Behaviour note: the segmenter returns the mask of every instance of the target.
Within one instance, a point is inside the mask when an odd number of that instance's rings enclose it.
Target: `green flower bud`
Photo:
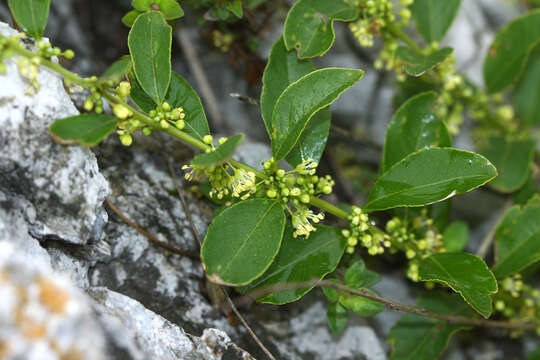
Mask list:
[[[85,101],[84,105],[84,109],[87,111],[91,111],[93,109],[94,105],[94,103],[91,98],[87,98]]]
[[[310,196],[307,194],[302,194],[299,199],[300,199],[301,202],[306,204],[310,202]]]
[[[63,56],[67,59],[73,59],[74,55],[74,54],[73,50],[70,49],[66,50],[63,54]]]
[[[268,198],[274,199],[277,195],[277,193],[275,189],[269,189],[266,194]]]
[[[291,196],[300,196],[301,194],[301,190],[299,188],[295,187],[290,191]]]
[[[124,98],[130,95],[131,90],[131,86],[129,82],[123,81],[121,81],[117,89],[117,92],[120,97]]]
[[[218,142],[220,145],[221,145],[227,141],[227,138],[225,137],[223,137],[219,139]]]
[[[184,120],[177,120],[175,124],[178,129],[181,130],[186,126],[184,125],[186,125]]]
[[[129,111],[124,105],[120,104],[115,104],[113,108],[113,112],[116,117],[122,120],[127,118],[129,115]]]
[[[203,142],[208,145],[211,145],[213,142],[213,137],[210,135],[205,135],[203,138]]]
[[[125,146],[129,146],[131,145],[133,140],[132,139],[131,135],[126,133],[126,134],[121,135],[120,138],[121,143]]]
[[[170,104],[167,103],[169,102],[163,102],[162,107],[163,110],[167,112],[171,110]]]
[[[278,169],[276,172],[276,176],[280,178],[283,178],[285,174],[285,171],[282,169]]]
[[[143,134],[146,136],[147,136],[151,135],[152,131],[149,127],[146,127],[142,129]]]

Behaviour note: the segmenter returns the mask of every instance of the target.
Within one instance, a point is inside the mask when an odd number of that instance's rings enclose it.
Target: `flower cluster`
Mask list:
[[[348,218],[350,228],[342,230],[342,235],[347,239],[347,246],[346,251],[350,254],[354,253],[355,248],[359,242],[368,249],[368,254],[375,255],[384,252],[384,249],[379,245],[384,242],[384,236],[378,232],[372,233],[373,228],[370,228],[369,219],[368,215],[362,211],[360,207],[353,206],[350,214]]]
[[[394,13],[394,3],[390,0],[367,0],[360,4],[360,15],[358,20],[349,24],[349,28],[353,35],[359,42],[361,46],[368,47],[373,46],[375,36],[380,36],[382,30],[391,23],[396,22],[396,17]],[[411,12],[407,7],[411,5],[414,0],[400,0],[399,5],[403,7],[398,12],[400,19],[401,25],[407,25],[411,17]]]
[[[159,105],[154,109],[149,112],[149,116],[155,121],[159,124],[162,129],[167,129],[171,124],[180,130],[182,130],[185,126],[185,113],[183,107],[172,108],[168,102],[164,102],[160,105]]]
[[[37,55],[41,57],[49,59],[53,56],[61,56],[67,59],[72,59],[74,56],[74,52],[70,49],[63,51],[58,47],[53,47],[49,42],[44,40],[41,40],[37,43],[38,49]]]
[[[228,32],[224,33],[216,29],[212,31],[212,42],[215,47],[221,51],[225,53],[229,51],[230,47],[234,40],[234,36],[233,34]]]
[[[302,236],[309,237],[310,233],[317,229],[312,225],[318,223],[325,218],[323,213],[314,213],[309,207],[310,200],[311,196],[322,194],[331,194],[334,184],[334,182],[329,175],[322,177],[315,175],[318,163],[311,159],[306,159],[293,170],[286,172],[285,170],[278,168],[277,164],[272,157],[264,163],[264,172],[266,176],[263,185],[266,190],[266,197],[279,200],[286,206],[290,213],[292,218],[292,223],[295,229],[293,237]]]
[[[494,296],[495,311],[516,322],[535,322],[538,326],[537,332],[540,336],[540,291],[524,283],[520,274],[515,274],[504,279],[499,282],[499,292]],[[511,336],[516,337],[522,335],[523,331],[513,329],[510,333]]]

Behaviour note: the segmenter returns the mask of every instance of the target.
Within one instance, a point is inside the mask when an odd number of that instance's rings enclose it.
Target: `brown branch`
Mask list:
[[[536,330],[537,326],[535,323],[528,323],[481,319],[455,315],[451,315],[433,312],[422,308],[418,308],[398,303],[371,293],[364,289],[360,290],[350,288],[346,286],[323,280],[314,280],[305,282],[281,284],[266,287],[252,291],[237,299],[236,304],[239,305],[247,303],[273,292],[313,287],[328,287],[366,298],[385,305],[390,309],[438,319],[446,321],[450,323],[476,326],[480,327],[499,328],[523,330]]]
[[[127,224],[138,232],[144,236],[149,240],[159,246],[172,252],[183,256],[188,257],[194,260],[200,261],[200,257],[196,254],[177,248],[165,242],[160,240],[154,236],[150,234],[141,228],[135,223],[122,213],[118,208],[114,206],[108,198],[106,198],[105,202],[110,209],[117,215]]]

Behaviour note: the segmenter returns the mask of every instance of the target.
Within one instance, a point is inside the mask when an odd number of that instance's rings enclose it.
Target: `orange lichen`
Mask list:
[[[40,291],[39,298],[41,303],[50,311],[54,313],[61,313],[65,312],[67,304],[69,300],[69,294],[47,278],[40,277],[37,281],[40,287]]]

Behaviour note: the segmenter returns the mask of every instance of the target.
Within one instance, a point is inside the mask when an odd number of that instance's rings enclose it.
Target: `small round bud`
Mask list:
[[[91,111],[93,109],[94,105],[94,103],[91,98],[87,98],[85,101],[84,105],[84,109],[87,111]]]
[[[355,237],[349,237],[347,241],[347,243],[348,245],[353,247],[357,245],[358,243],[358,239]]]
[[[167,112],[171,110],[170,104],[167,102],[163,102],[162,107],[163,110]]]
[[[180,130],[182,130],[185,126],[186,125],[184,120],[178,120],[175,122],[175,126]]]
[[[146,136],[147,136],[151,135],[152,131],[149,127],[146,127],[142,129],[143,134]]]
[[[131,135],[126,133],[126,134],[121,135],[120,138],[121,143],[125,146],[129,146],[131,145],[133,140],[132,139]]]
[[[301,202],[306,204],[310,202],[310,196],[307,194],[302,194],[299,199],[300,199]]]
[[[353,254],[354,252],[354,247],[347,247],[346,252],[349,254]]]
[[[74,55],[74,54],[73,50],[70,49],[66,50],[63,54],[63,56],[67,59],[73,59]]]
[[[300,196],[301,194],[301,190],[299,188],[295,187],[290,191],[291,196]]]
[[[331,194],[332,192],[332,187],[328,185],[327,185],[323,187],[322,192],[325,194]]]
[[[287,195],[288,197],[290,193],[288,188],[284,188],[281,190],[281,194],[286,197]]]
[[[208,145],[211,145],[213,142],[213,137],[210,135],[205,135],[203,138],[203,142]]]
[[[416,256],[416,252],[412,249],[408,249],[406,252],[406,257],[409,259],[411,259],[415,257]]]
[[[163,119],[163,120],[160,121],[160,125],[162,129],[166,129],[170,126],[169,125],[168,121]]]
[[[278,169],[276,172],[276,176],[280,178],[284,177],[285,173],[286,172],[282,169]]]
[[[116,117],[122,120],[127,118],[129,115],[129,111],[124,105],[120,104],[115,104],[113,108],[113,112]]]
[[[225,143],[228,139],[226,137],[223,137],[219,139],[218,142],[221,146],[224,142]]]
[[[117,89],[117,93],[123,98],[124,98],[130,95],[131,90],[131,86],[129,82],[123,81],[121,81]]]
[[[269,189],[266,194],[268,198],[272,198],[272,199],[276,197],[277,195],[277,193],[275,189]]]

